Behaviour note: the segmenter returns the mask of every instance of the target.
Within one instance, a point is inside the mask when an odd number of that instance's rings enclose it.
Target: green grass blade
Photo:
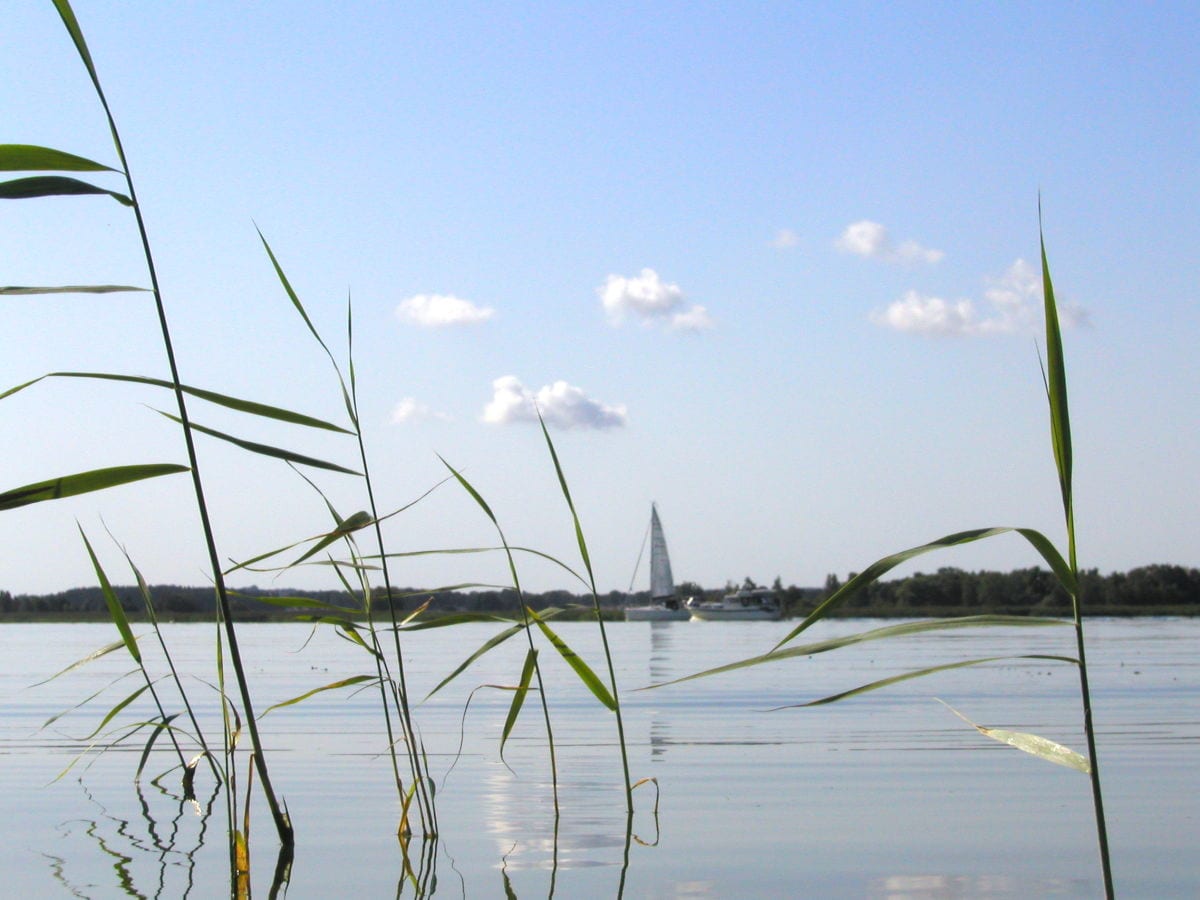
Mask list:
[[[800,708],[827,704],[889,686],[898,683],[950,670],[980,665],[1000,661],[1028,659],[1062,662],[1077,665],[1078,661],[1071,657],[1051,655],[1031,654],[1033,655],[1002,656],[972,659],[915,670],[862,685],[855,688],[819,699],[803,703],[784,705],[773,709]]]
[[[1073,459],[1064,356],[1058,314],[1045,246],[1044,236],[1039,230],[1039,236],[1043,286],[1047,360],[1047,389],[1050,411],[1052,444],[1061,488],[1064,511],[1070,521],[1072,517],[1072,475]]]
[[[569,488],[554,445],[544,421],[539,411],[538,416],[541,429],[553,463],[560,488],[572,517],[577,541],[583,563],[589,577],[589,586],[594,585],[594,578],[588,550],[582,528],[581,523],[572,499]]]
[[[299,465],[303,465],[346,474],[361,476],[359,472],[333,463],[293,452],[285,449],[241,439],[220,431],[193,422],[189,424],[190,429],[230,443],[250,452],[282,460]],[[173,421],[183,424],[178,416],[159,410],[160,414]]]
[[[141,464],[104,468],[64,476],[23,486],[0,493],[0,510],[11,509],[38,502],[58,499],[106,489],[146,479],[189,471],[188,467],[175,464]]]
[[[95,67],[81,29],[68,0],[52,0],[76,48],[78,53],[98,91],[99,83]]]
[[[84,657],[74,662],[47,678],[30,686],[37,687],[48,683],[68,673],[110,653],[123,648],[125,645],[124,640],[119,640],[96,650]]]
[[[515,635],[520,634],[526,627],[522,624],[516,624],[495,635],[487,640],[461,663],[426,695],[425,700],[430,698],[453,680],[477,660],[497,646]]]
[[[1065,746],[1038,735],[982,726],[974,722],[945,702],[938,700],[955,715],[985,736],[1047,761],[1080,771],[1085,774],[1090,774],[1091,768],[1087,758]]]
[[[347,434],[353,433],[333,423],[290,410],[182,384],[178,387],[186,394],[239,412],[301,426]],[[49,373],[10,389],[0,395],[1,400],[47,378],[71,378],[113,381],[157,387],[173,391],[175,386],[172,382],[152,377],[93,372],[58,371]],[[42,289],[0,289],[0,293],[38,290]],[[139,288],[128,288],[114,287],[110,290],[144,290]],[[44,290],[66,291],[75,289],[61,288]]]
[[[296,704],[316,695],[327,691],[340,689],[349,686],[378,681],[378,675],[359,675],[339,680],[311,690],[292,698],[270,706],[259,715],[260,719],[273,710]]]
[[[82,740],[90,740],[102,731],[112,719],[149,689],[149,684],[144,684],[138,688],[111,708],[94,731],[82,738]]]
[[[816,622],[824,618],[841,606],[856,593],[900,564],[923,554],[1003,534],[1015,532],[1024,537],[1042,556],[1070,592],[1074,588],[1075,580],[1070,568],[1048,539],[1033,529],[1005,527],[990,527],[957,532],[927,543],[879,559],[847,582],[832,595],[820,604],[776,645],[776,649],[789,642]]]
[[[1,144],[0,149],[0,171],[101,171],[116,172],[117,170],[82,157],[50,148],[34,145],[12,144]]]
[[[154,745],[158,738],[164,731],[170,727],[171,721],[177,718],[178,714],[174,714],[156,723],[155,723],[150,736],[145,744],[137,767],[135,773],[134,780],[138,781],[144,769]]]
[[[123,608],[110,583],[83,529],[80,526],[79,530],[92,563],[104,597],[110,615],[120,634],[126,648],[132,657],[140,666],[142,662],[140,649]]]
[[[773,662],[815,655],[870,641],[955,629],[981,627],[1029,627],[1066,626],[1070,624],[1068,620],[1020,616],[981,615],[906,622],[792,647],[774,649],[768,653],[730,663],[668,681],[648,686],[648,688],[656,688]]]
[[[518,718],[533,677],[537,655],[537,649],[530,647],[527,652],[520,678],[519,684],[514,694],[502,731],[502,735],[500,743],[500,756],[502,761],[505,745]]]
[[[608,709],[615,710],[618,704],[603,682],[579,655],[575,653],[543,620],[536,611],[527,607],[528,614],[566,662],[576,673],[596,698]]]
[[[23,178],[0,182],[0,199],[29,199],[56,196],[107,195],[126,206],[133,206],[132,200],[126,195],[99,187],[75,178],[64,176],[31,176]]]
[[[150,292],[147,288],[123,285],[67,285],[65,286],[10,286],[0,287],[0,295],[32,295],[55,294],[101,294],[121,292]]]

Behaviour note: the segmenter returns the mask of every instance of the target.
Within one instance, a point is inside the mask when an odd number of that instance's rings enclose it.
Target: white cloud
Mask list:
[[[905,332],[941,336],[956,336],[1035,333],[1042,327],[1042,296],[1040,272],[1023,259],[1018,259],[998,278],[990,279],[984,294],[983,312],[971,298],[950,301],[911,290],[884,310],[873,313],[871,318],[876,324]],[[1059,304],[1060,322],[1063,327],[1087,325],[1087,312],[1074,304]]]
[[[799,243],[799,237],[795,231],[786,228],[778,231],[774,238],[769,242],[769,246],[776,249],[784,250],[796,247]]]
[[[428,294],[419,294],[402,301],[396,309],[396,315],[402,321],[412,324],[430,327],[440,327],[480,323],[494,317],[495,311],[491,308],[478,306],[470,301],[450,295]]]
[[[522,422],[536,422],[539,409],[546,424],[566,429],[577,428],[603,429],[621,427],[627,425],[627,411],[624,405],[609,406],[587,397],[581,389],[561,380],[532,392],[514,376],[504,376],[493,381],[493,398],[484,409],[483,422],[501,425]]]
[[[660,324],[672,330],[698,330],[712,327],[712,322],[704,307],[687,304],[684,293],[677,284],[662,281],[654,270],[644,267],[638,276],[628,278],[611,273],[597,290],[611,324],[620,325],[627,317],[639,320],[645,325]]]
[[[435,411],[411,397],[406,397],[401,399],[393,409],[391,419],[393,424],[404,424],[433,419],[444,421],[449,421],[449,415]]]
[[[866,220],[861,220],[848,226],[836,243],[837,248],[843,251],[867,258],[902,264],[923,263],[934,264],[942,260],[945,254],[939,250],[927,248],[912,240],[903,241],[898,245],[894,244],[886,227],[882,224]]]

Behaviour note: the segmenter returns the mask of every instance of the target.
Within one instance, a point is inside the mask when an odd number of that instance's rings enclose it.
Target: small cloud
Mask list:
[[[794,248],[799,244],[799,237],[795,231],[786,228],[778,231],[773,239],[769,242],[768,246],[776,249],[783,250]]]
[[[1000,278],[991,278],[984,294],[985,307],[982,312],[972,299],[949,301],[936,297],[922,295],[912,289],[881,312],[872,313],[871,320],[877,324],[900,331],[938,336],[965,336],[1007,334],[1036,332],[1041,326],[1042,287],[1040,273],[1023,259],[1017,259]],[[1074,304],[1059,304],[1060,322],[1064,327],[1087,325],[1087,312]]]
[[[429,327],[441,327],[474,324],[489,320],[496,314],[492,308],[481,307],[467,300],[450,295],[430,294],[419,294],[402,301],[396,309],[396,315],[403,322]]]
[[[905,264],[922,263],[935,264],[944,258],[943,251],[923,247],[917,241],[908,240],[897,245],[893,243],[886,227],[881,224],[867,220],[861,220],[848,226],[834,245],[840,250],[867,258],[888,262]]]
[[[697,330],[712,327],[712,321],[703,307],[687,304],[684,293],[677,284],[662,281],[654,270],[644,267],[638,276],[626,277],[610,274],[603,285],[596,290],[612,325],[620,325],[628,317],[640,320],[644,325],[661,324],[672,330]]]
[[[437,412],[425,405],[418,402],[413,398],[405,397],[400,400],[392,411],[391,420],[394,424],[404,424],[434,419],[442,421],[449,421],[450,417],[443,413]]]
[[[605,429],[623,427],[627,424],[627,411],[624,405],[609,406],[587,397],[581,389],[561,380],[532,392],[514,376],[504,376],[493,381],[493,397],[484,410],[483,421],[490,424],[504,425],[522,422],[537,422],[539,409],[546,424],[563,428]]]

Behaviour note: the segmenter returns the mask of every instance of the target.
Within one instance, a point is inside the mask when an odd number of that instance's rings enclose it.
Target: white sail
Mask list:
[[[652,504],[650,571],[651,575],[650,586],[652,599],[658,599],[672,597],[676,594],[664,534],[657,512],[656,507]]]

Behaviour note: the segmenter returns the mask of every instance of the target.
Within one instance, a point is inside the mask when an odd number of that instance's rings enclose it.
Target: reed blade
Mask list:
[[[143,748],[135,773],[134,780],[138,782],[148,760],[153,747],[159,736],[170,727],[170,724],[179,714],[173,714],[165,719],[158,721],[153,728],[151,734]]]
[[[10,286],[0,287],[0,295],[33,295],[56,294],[101,294],[123,292],[150,292],[147,288],[123,285],[67,285],[65,286]]]
[[[1037,550],[1069,592],[1074,592],[1076,580],[1073,571],[1052,543],[1039,532],[1029,528],[989,527],[958,532],[921,545],[881,558],[867,567],[814,609],[804,620],[775,645],[777,649],[788,643],[816,622],[823,619],[841,606],[856,593],[900,564],[916,557],[933,551],[961,545],[1007,533],[1016,533],[1022,536]]]
[[[328,470],[361,477],[361,473],[334,463],[311,457],[280,448],[239,438],[218,430],[191,422],[188,427],[193,430],[227,442],[253,453],[282,460],[290,463]],[[182,425],[180,417],[158,409],[161,415]]]
[[[955,715],[985,736],[1047,761],[1089,774],[1091,769],[1087,758],[1065,746],[1043,737],[1032,734],[982,726],[974,722],[950,705],[939,699],[941,703]]]
[[[536,611],[527,607],[527,613],[566,662],[576,673],[584,684],[599,701],[610,710],[616,711],[617,702],[604,683],[578,654],[558,635],[546,624]]]
[[[34,503],[74,496],[119,486],[146,479],[190,471],[188,467],[175,464],[138,464],[97,469],[56,478],[19,487],[0,493],[0,510],[11,509]]]
[[[1022,616],[980,615],[974,616],[905,622],[792,647],[774,649],[764,654],[708,669],[669,681],[650,685],[640,690],[657,688],[773,662],[815,655],[866,642],[938,631],[980,627],[1038,627],[1071,625],[1068,620]]]
[[[44,171],[117,172],[118,170],[79,156],[62,151],[37,145],[13,144],[0,144],[0,171]]]
[[[876,690],[895,684],[945,671],[976,666],[999,661],[1026,660],[1024,659],[1060,662],[1077,665],[1079,661],[1071,657],[1037,654],[988,657],[962,661],[914,670],[865,684],[846,691],[808,702],[780,706],[773,709],[799,708],[823,705]]]
[[[101,588],[109,614],[118,630],[126,648],[133,659],[141,666],[142,660],[139,645],[133,633],[122,605],[97,557],[91,544],[81,526],[78,530],[83,540]]]
[[[504,747],[515,725],[529,689],[535,669],[537,649],[530,647],[527,651],[518,686],[515,691],[503,726],[500,744],[500,757],[503,761]]]
[[[311,690],[290,699],[274,704],[263,711],[257,718],[261,719],[273,710],[297,704],[318,694],[359,684],[374,682],[378,680],[378,675],[358,675],[336,681]]]
[[[515,635],[522,633],[526,626],[522,624],[516,624],[491,637],[461,663],[447,676],[441,681],[426,695],[425,700],[430,699],[435,694],[452,681],[478,659],[494,648]]]
[[[75,178],[64,176],[31,176],[29,177],[0,182],[0,199],[31,199],[58,196],[107,195],[129,208],[134,202],[124,194],[99,187]]]

